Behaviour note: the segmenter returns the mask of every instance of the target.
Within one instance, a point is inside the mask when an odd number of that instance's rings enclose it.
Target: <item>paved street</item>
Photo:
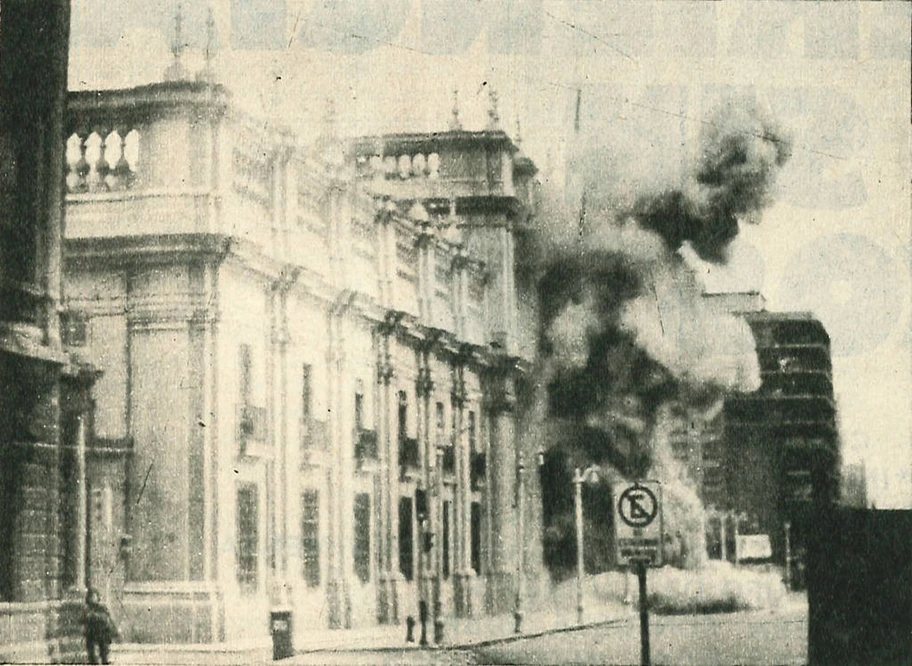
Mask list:
[[[439,649],[394,648],[321,650],[297,655],[285,663],[304,664],[566,664],[640,664],[639,624],[637,616],[627,615],[602,625],[579,630],[564,628],[526,638],[507,637],[503,640],[492,640],[470,647]],[[699,616],[654,616],[650,618],[652,663],[656,666],[704,666],[805,664],[807,656],[807,630],[806,607],[792,605],[780,611],[761,611]]]
[[[807,618],[764,612],[698,616],[650,617],[652,663],[658,666],[682,665],[696,666],[804,664],[807,657]],[[477,649],[476,663],[493,664],[640,664],[639,621],[633,617],[611,625],[567,633],[554,634]]]

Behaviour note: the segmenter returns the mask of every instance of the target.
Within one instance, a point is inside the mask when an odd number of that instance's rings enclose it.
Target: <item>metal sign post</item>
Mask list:
[[[651,663],[650,652],[647,580],[647,567],[652,566],[661,566],[663,554],[663,524],[661,506],[661,485],[656,481],[641,481],[626,487],[615,498],[615,540],[617,548],[617,562],[619,566],[634,566],[638,577],[641,644],[641,665],[647,666]]]
[[[648,608],[647,581],[647,560],[638,560],[636,563],[639,592],[639,609],[641,641],[641,666],[650,666],[651,662],[650,655],[649,623]]]

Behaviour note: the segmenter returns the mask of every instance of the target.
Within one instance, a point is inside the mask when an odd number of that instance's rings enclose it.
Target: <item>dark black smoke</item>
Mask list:
[[[737,235],[740,222],[754,222],[768,201],[776,170],[789,158],[789,142],[754,110],[728,109],[707,126],[699,158],[680,188],[634,197],[633,207],[612,206],[610,193],[584,191],[585,200],[601,202],[599,206],[579,206],[576,218],[558,214],[538,241],[540,314],[543,322],[540,343],[547,421],[545,445],[555,448],[544,490],[546,503],[562,506],[561,498],[572,490],[570,467],[595,462],[627,478],[663,477],[670,513],[680,530],[698,531],[699,502],[695,489],[671,452],[668,420],[684,406],[689,410],[716,410],[725,391],[757,389],[759,372],[752,335],[743,320],[710,311],[704,304],[701,287],[680,250],[688,244],[703,261],[724,262],[727,247]],[[610,192],[614,186],[608,175],[601,187]],[[696,534],[689,550],[700,551]],[[547,479],[559,479],[549,490]],[[593,166],[595,159],[578,161]]]
[[[767,205],[775,170],[785,164],[791,153],[791,144],[771,123],[758,117],[738,119],[733,113],[728,119],[720,117],[711,125],[704,142],[704,149],[687,192],[683,189],[666,191],[658,195],[641,196],[636,202],[631,213],[643,228],[657,233],[671,251],[675,251],[688,241],[702,259],[715,262],[724,261],[724,250],[737,235],[739,220]],[[732,127],[740,119],[741,127]]]

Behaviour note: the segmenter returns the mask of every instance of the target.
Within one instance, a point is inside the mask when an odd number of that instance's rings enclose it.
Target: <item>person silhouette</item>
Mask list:
[[[106,606],[102,604],[98,592],[92,588],[88,588],[86,596],[85,621],[85,637],[89,663],[94,664],[109,664],[109,648],[112,641],[119,634]]]

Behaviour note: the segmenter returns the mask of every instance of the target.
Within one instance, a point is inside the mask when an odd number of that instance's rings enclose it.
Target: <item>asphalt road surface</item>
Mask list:
[[[805,664],[807,659],[807,617],[786,616],[765,611],[699,616],[651,616],[650,621],[651,658],[653,666],[685,666],[776,665]],[[632,618],[611,625],[508,642],[477,649],[475,654],[477,664],[640,664],[640,636],[638,619]]]
[[[807,659],[807,622],[805,613],[758,611],[727,614],[691,616],[650,616],[651,660],[653,666],[764,666],[805,664]],[[634,616],[608,625],[547,634],[539,637],[513,638],[479,647],[455,649],[451,648],[320,651],[302,654],[282,663],[297,664],[336,664],[357,665],[396,664],[435,665],[514,664],[518,665],[583,664],[640,665],[640,639],[638,618]]]

